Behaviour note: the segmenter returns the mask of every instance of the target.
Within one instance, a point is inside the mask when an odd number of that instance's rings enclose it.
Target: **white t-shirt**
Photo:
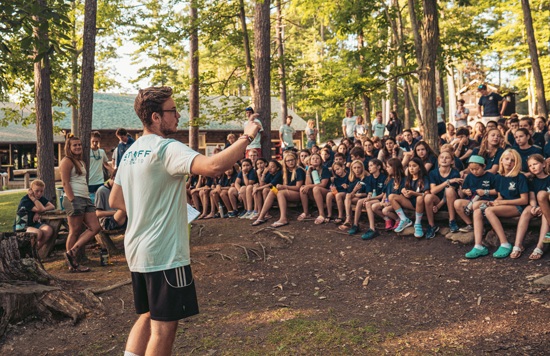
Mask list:
[[[291,148],[289,147],[294,147],[293,138],[293,134],[295,133],[295,129],[294,128],[290,126],[285,124],[286,125],[282,125],[279,131],[282,135],[282,139],[286,147]]]
[[[443,107],[439,106],[436,108],[437,122],[437,123],[441,123],[445,122],[444,117],[444,111]]]
[[[187,177],[190,173],[191,163],[198,153],[176,140],[163,138],[157,135],[150,134],[141,137],[127,150],[118,166],[119,168],[115,181],[122,189],[128,216],[128,224],[125,236],[125,251],[130,271],[144,273],[166,270],[190,264],[188,225],[187,216],[187,199],[185,185]]]
[[[99,148],[96,152],[90,149],[90,164],[89,181],[88,179],[89,185],[98,185],[104,183],[103,166],[104,163],[108,163],[107,155],[103,149]]]
[[[381,138],[385,135],[384,134],[386,127],[381,121],[382,120],[378,121],[378,119],[375,119],[373,122],[372,126],[373,132],[373,136],[375,136]]]
[[[264,131],[263,130],[263,127],[260,120],[258,119],[254,119],[254,122],[258,124],[260,127],[260,129],[256,135],[256,136],[252,142],[246,147],[246,150],[255,149],[261,149],[261,137],[260,132]],[[246,127],[248,123],[248,121],[244,123],[243,127]]]
[[[342,121],[342,127],[344,127],[345,125],[346,135],[347,137],[351,138],[355,137],[354,136],[356,121],[356,117],[354,116],[352,117],[345,117]]]

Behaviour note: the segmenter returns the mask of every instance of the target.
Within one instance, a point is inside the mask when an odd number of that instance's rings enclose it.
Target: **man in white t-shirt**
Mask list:
[[[104,150],[100,148],[100,144],[101,136],[98,131],[91,132],[91,138],[90,161],[89,170],[88,189],[90,194],[95,193],[104,183],[104,179],[103,168],[107,169],[110,173],[112,171],[112,167],[108,163],[108,159],[106,154]]]
[[[214,177],[231,168],[242,156],[246,147],[257,135],[259,127],[253,123],[245,126],[244,134],[235,143],[218,154],[208,157],[199,154],[180,142],[166,137],[177,132],[177,127],[180,115],[172,98],[172,89],[168,87],[151,87],[139,91],[133,107],[143,124],[143,135],[128,149],[119,162],[119,169],[109,199],[110,207],[127,212],[127,228],[125,236],[125,252],[132,278],[136,313],[141,314],[130,332],[124,355],[166,355],[171,353],[179,320],[198,313],[198,305],[190,265],[186,191],[185,182],[190,174]]]
[[[286,150],[294,148],[293,136],[295,132],[295,128],[291,127],[292,121],[292,116],[287,116],[286,120],[286,124],[282,125],[279,130],[279,136],[281,143],[281,147],[283,152]]]
[[[346,109],[346,116],[342,121],[343,137],[346,138],[350,139],[353,144],[355,137],[355,132],[356,118],[357,117],[353,116],[353,112],[351,108]]]
[[[383,123],[382,112],[383,111],[377,111],[375,115],[376,115],[374,121],[373,119],[372,127],[373,133],[373,137],[375,136],[383,139],[386,127],[387,126]]]

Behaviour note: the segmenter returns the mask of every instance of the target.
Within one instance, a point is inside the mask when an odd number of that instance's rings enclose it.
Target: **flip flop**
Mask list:
[[[289,224],[288,222],[284,223],[278,222],[276,222],[270,225],[272,226],[270,227],[277,228],[288,225]]]
[[[345,222],[345,223],[339,226],[339,230],[344,231],[346,231],[350,229],[352,225],[351,224],[350,222]]]
[[[255,221],[250,225],[253,226],[257,226],[262,224],[268,221],[266,220],[268,219],[259,219]]]
[[[325,218],[324,217],[319,215],[316,219],[315,218],[314,224],[319,225],[324,223],[325,222]]]
[[[539,260],[543,255],[544,251],[538,248],[535,248],[531,255],[529,257],[530,260]]]
[[[309,218],[312,216],[309,214],[302,213],[298,216],[297,220],[300,221],[302,221],[307,218]]]
[[[514,246],[511,255],[510,253],[510,258],[514,259],[518,259],[522,254],[525,248],[521,247]]]

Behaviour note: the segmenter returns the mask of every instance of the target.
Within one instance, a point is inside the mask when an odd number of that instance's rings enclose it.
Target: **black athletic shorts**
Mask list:
[[[152,320],[163,321],[175,321],[195,315],[199,313],[198,304],[195,287],[190,265],[185,266],[163,271],[147,273],[131,272],[136,313],[139,314],[150,312]]]

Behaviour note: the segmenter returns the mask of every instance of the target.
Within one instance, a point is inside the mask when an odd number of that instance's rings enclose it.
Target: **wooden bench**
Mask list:
[[[56,241],[60,236],[60,232],[62,225],[68,230],[68,224],[66,218],[66,212],[59,210],[53,210],[41,214],[41,220],[45,223],[52,227],[53,233],[52,237],[44,244],[38,252],[41,259],[42,259],[48,256],[56,245]]]
[[[13,170],[13,176],[18,176],[23,175],[24,177],[24,188],[29,190],[30,186],[30,176],[31,174],[36,175],[37,173],[37,169],[15,169],[17,170]]]
[[[107,250],[110,256],[122,253],[115,245],[111,238],[113,236],[124,234],[125,229],[117,229],[115,230],[102,230],[95,236],[96,240],[101,246]]]

